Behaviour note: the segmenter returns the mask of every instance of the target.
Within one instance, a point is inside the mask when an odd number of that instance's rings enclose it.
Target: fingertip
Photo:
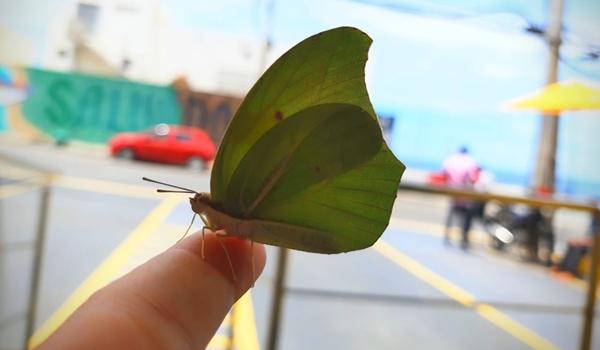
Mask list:
[[[263,271],[266,261],[266,252],[264,246],[259,243],[255,243],[232,236],[221,236],[209,231],[205,231],[204,237],[199,233],[195,233],[178,244],[177,248],[184,249],[200,257],[204,256],[204,260],[212,267],[228,280],[233,286],[237,298],[241,297],[255,282]],[[204,252],[202,252],[202,239],[204,239]]]

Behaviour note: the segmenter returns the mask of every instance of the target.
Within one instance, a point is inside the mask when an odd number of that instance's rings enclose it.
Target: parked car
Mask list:
[[[213,160],[215,156],[216,148],[210,137],[204,130],[187,126],[160,124],[148,131],[133,133],[121,133],[114,136],[109,142],[110,151],[112,156],[128,159],[134,159],[173,164],[182,164],[194,169],[205,168],[209,162]]]

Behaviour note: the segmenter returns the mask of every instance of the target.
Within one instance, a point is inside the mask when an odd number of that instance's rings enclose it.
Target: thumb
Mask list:
[[[194,234],[96,293],[85,303],[42,345],[39,349],[108,349],[192,349],[205,348],[235,301],[247,291],[264,268],[266,256],[263,245],[255,244],[252,253],[250,243],[233,237],[216,237],[212,232],[204,236],[204,260],[202,256],[202,235]]]

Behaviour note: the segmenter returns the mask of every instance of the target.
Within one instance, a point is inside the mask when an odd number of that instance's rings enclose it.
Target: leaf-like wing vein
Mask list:
[[[335,186],[331,186],[331,188],[349,191],[362,192],[380,195],[380,196],[384,196],[390,198],[395,198],[396,196],[395,194],[380,192],[369,189],[355,188],[351,187]]]
[[[315,102],[320,100],[320,96],[322,92],[324,83],[330,71],[330,65],[332,60],[335,55],[335,53],[339,50],[339,46],[336,46],[336,47],[333,52],[330,52],[321,78],[319,82],[317,93],[315,98]]]
[[[363,216],[354,212],[347,210],[348,209],[338,207],[328,204],[313,200],[307,199],[306,201],[326,208],[342,213],[347,214],[350,216],[363,220],[380,224],[383,223],[382,221],[375,219]]]
[[[264,186],[262,187],[257,196],[250,206],[245,210],[243,211],[243,215],[246,217],[250,216],[252,212],[261,202],[265,198],[275,185],[279,179],[283,176],[288,169],[289,162],[299,148],[307,138],[311,135],[313,131],[319,128],[328,118],[323,118],[320,122],[316,124],[310,132],[307,132],[288,154],[284,157],[275,170],[273,174],[269,178]],[[244,192],[240,191],[240,196]]]
[[[314,92],[307,88],[304,92],[295,96],[290,100],[286,102],[286,105],[293,105],[298,101],[303,99]],[[333,96],[338,93],[342,92],[342,90],[337,90],[324,96],[320,96],[321,92],[319,90],[318,96],[314,98],[312,103],[318,104]],[[327,87],[328,89],[344,83],[350,82],[354,80],[360,80],[361,77],[353,77],[343,81],[337,82]]]
[[[343,200],[348,202],[367,207],[379,210],[386,211],[389,209],[387,208],[372,204],[373,203],[364,202],[357,200],[356,200],[349,198],[344,198]]]
[[[277,94],[271,100],[270,106],[276,106],[279,101],[286,91],[289,86],[293,83],[296,76],[301,69],[308,61],[306,58],[308,55],[310,50],[303,50],[305,51],[303,56],[302,63],[295,67],[296,68],[287,81],[284,85],[284,87],[279,90]]]
[[[266,196],[270,191],[285,172],[287,169],[287,165],[297,149],[299,144],[280,162],[275,171],[261,190],[253,202],[248,209],[244,210],[244,215],[245,217],[249,216],[256,207]],[[244,193],[240,190],[240,197]]]

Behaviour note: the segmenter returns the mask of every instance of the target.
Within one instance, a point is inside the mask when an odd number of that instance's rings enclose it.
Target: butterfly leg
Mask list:
[[[252,279],[252,284],[251,286],[253,289],[255,281],[256,277],[255,267],[254,254],[254,241],[252,240],[250,240],[251,257],[251,261]]]
[[[231,258],[223,242],[222,241],[222,237],[227,235],[216,235],[217,239],[222,247],[225,254],[231,270],[233,282],[234,281],[238,280],[237,279],[232,262]]]
[[[224,237],[228,236],[227,232],[223,230],[215,230],[215,235],[220,237]]]
[[[222,237],[228,236],[223,230],[216,228],[210,227],[210,226],[206,218],[200,215],[200,217],[204,224],[204,226],[202,229],[202,258],[204,259],[205,255],[204,254],[204,232],[207,228],[216,233],[215,236],[219,242],[226,256],[232,275],[233,282],[237,279],[234,269],[231,258],[225,246],[222,241]],[[221,233],[217,232],[221,231]]]
[[[212,228],[210,228],[208,223],[206,219],[201,215],[200,216],[201,220],[202,220],[204,225],[202,228],[201,233],[202,237],[201,242],[201,257],[204,261],[205,257],[205,230],[209,229],[212,230]]]
[[[194,214],[191,221],[184,234],[176,243],[178,243],[186,237],[190,230],[193,224],[197,214],[195,212]]]
[[[201,232],[202,237],[201,242],[201,257],[203,261],[205,258],[205,230],[210,228],[203,226]]]

